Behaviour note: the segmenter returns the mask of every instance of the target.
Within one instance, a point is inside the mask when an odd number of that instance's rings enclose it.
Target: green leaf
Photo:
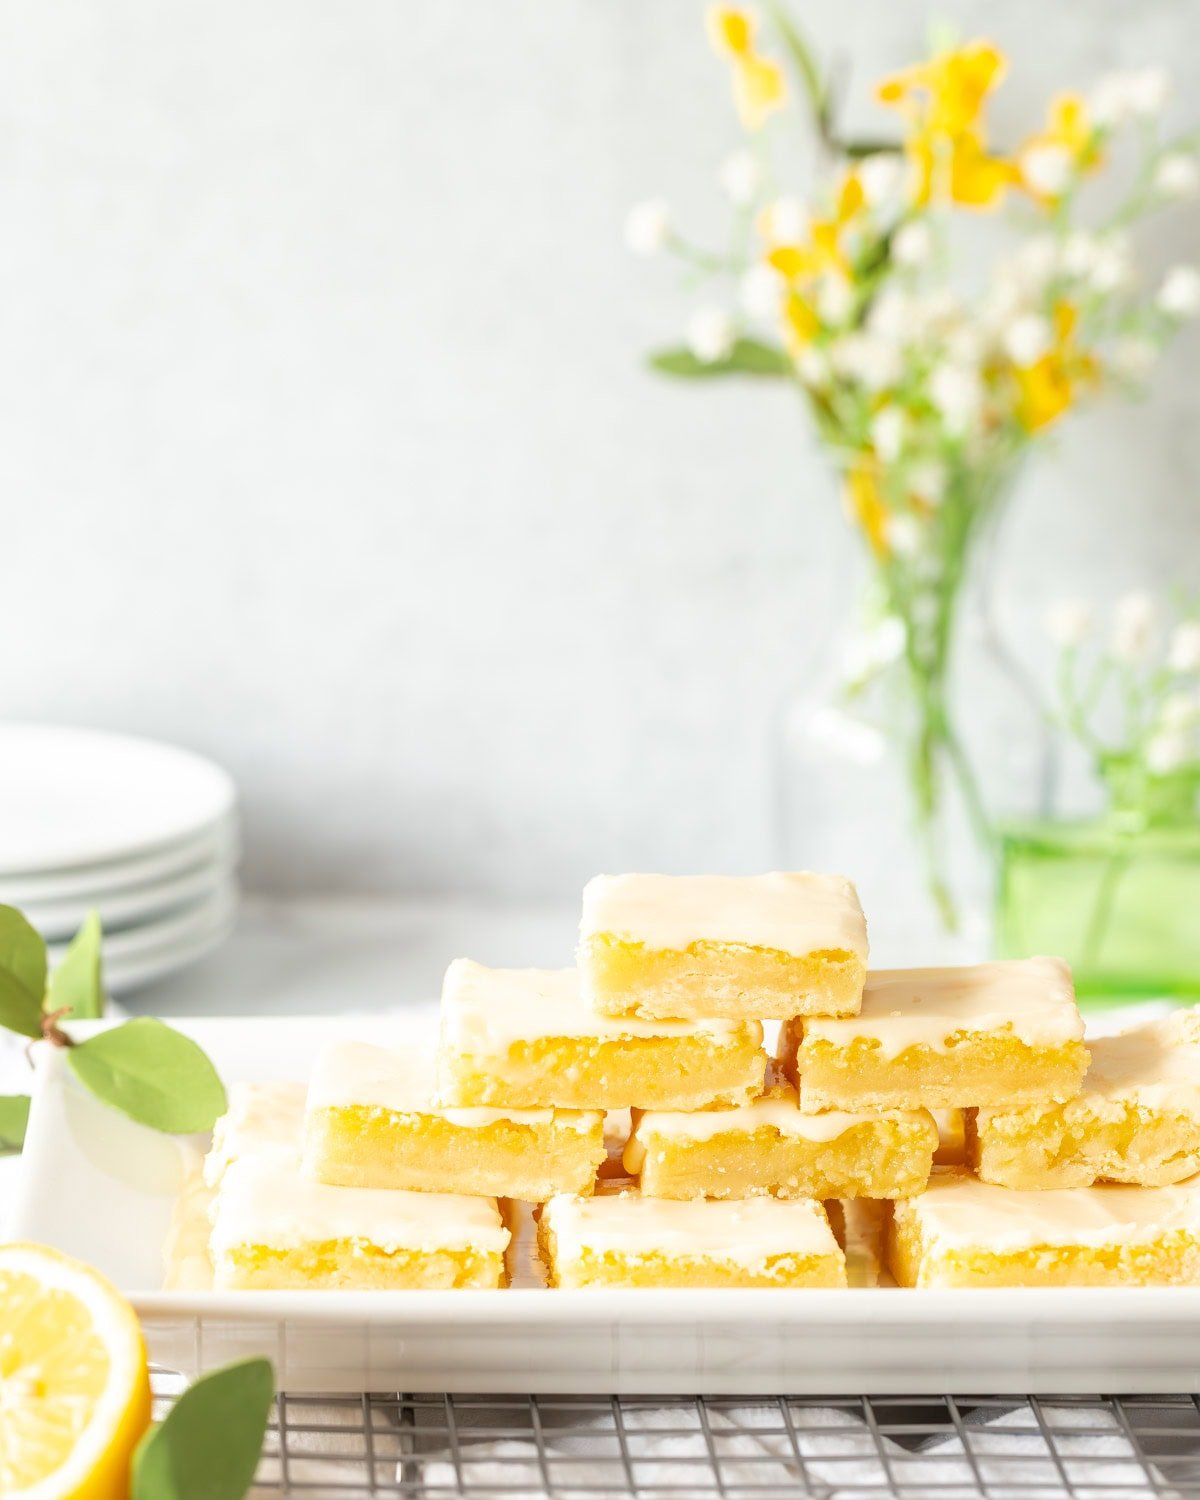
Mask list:
[[[207,1131],[227,1107],[225,1091],[213,1064],[195,1042],[154,1018],[137,1018],[66,1049],[68,1061],[76,1076],[95,1096],[140,1122],[163,1132],[177,1134]]]
[[[23,1146],[30,1108],[30,1099],[26,1096],[0,1096],[0,1156],[19,1153]]]
[[[0,1026],[30,1037],[40,1037],[43,1001],[45,997],[47,964],[45,942],[19,911],[12,907],[0,905]]]
[[[650,366],[662,373],[680,378],[697,379],[737,375],[747,375],[759,377],[778,377],[790,374],[791,364],[784,351],[752,339],[738,338],[725,359],[709,362],[701,361],[687,348],[676,348],[659,351],[649,357]]]
[[[130,1500],[242,1500],[255,1478],[274,1392],[273,1368],[267,1359],[253,1358],[232,1364],[199,1378],[177,1401],[163,1422],[145,1435],[134,1452]]]
[[[69,1012],[71,1019],[95,1019],[102,1015],[106,998],[103,985],[101,948],[102,930],[98,913],[92,910],[87,916],[69,946],[63,959],[51,977],[48,998],[48,1009],[52,1011],[63,1009]]]
[[[771,2],[769,8],[772,24],[779,35],[808,97],[813,117],[822,136],[826,133],[829,123],[829,105],[828,92],[810,46],[783,5]]]
[[[849,158],[857,160],[876,155],[901,155],[903,147],[894,140],[870,139],[858,138],[840,141],[840,148]]]

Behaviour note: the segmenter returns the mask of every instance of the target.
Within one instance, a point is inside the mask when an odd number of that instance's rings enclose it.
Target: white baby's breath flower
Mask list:
[[[1200,621],[1186,621],[1176,626],[1171,635],[1168,645],[1167,664],[1171,671],[1182,674],[1200,673]]]
[[[630,210],[625,223],[625,238],[628,248],[635,254],[649,256],[659,252],[665,245],[669,237],[671,226],[670,208],[661,198],[640,203]]]
[[[738,286],[738,302],[747,315],[758,320],[765,321],[775,318],[779,314],[784,288],[783,280],[773,267],[765,263],[758,263],[748,268],[740,278]]]
[[[1117,128],[1136,118],[1149,118],[1161,112],[1169,95],[1169,77],[1163,68],[1149,67],[1139,70],[1109,74],[1099,81],[1089,101],[1091,116],[1101,128]]]
[[[979,365],[987,354],[988,342],[984,330],[972,322],[963,321],[952,327],[946,332],[944,346],[946,356],[953,363],[965,366]]]
[[[1021,154],[1019,161],[1022,176],[1027,184],[1035,193],[1048,197],[1059,197],[1070,184],[1073,167],[1073,158],[1065,147],[1054,144],[1043,144],[1030,147]]]
[[[978,417],[983,403],[983,386],[976,371],[964,366],[947,362],[935,368],[930,377],[929,384],[930,399],[940,412],[947,429],[953,435],[962,435]]]
[[[829,359],[822,349],[809,345],[798,354],[795,361],[797,373],[804,384],[813,389],[820,390],[829,385],[831,373]]]
[[[1200,166],[1194,156],[1185,152],[1169,152],[1160,159],[1154,171],[1153,184],[1157,192],[1165,198],[1176,200],[1193,197],[1200,189]]]
[[[867,326],[871,332],[882,338],[901,343],[906,341],[913,331],[915,322],[913,300],[906,292],[895,286],[888,286],[883,289],[872,303],[866,319]]]
[[[715,306],[704,306],[697,309],[689,319],[686,332],[686,342],[693,355],[702,363],[715,363],[727,358],[732,348],[735,337],[735,325],[730,315],[725,309]]]
[[[738,206],[746,206],[753,202],[763,182],[763,170],[759,158],[750,151],[743,150],[734,153],[725,160],[719,171],[720,184],[731,202]]]
[[[1093,626],[1093,611],[1086,601],[1074,598],[1067,598],[1054,602],[1047,611],[1045,619],[1046,631],[1053,643],[1063,649],[1078,647],[1087,638]]]
[[[1157,348],[1148,338],[1129,336],[1115,342],[1110,355],[1110,363],[1117,373],[1130,380],[1138,381],[1143,380],[1149,375],[1157,358]]]
[[[866,201],[872,207],[880,207],[889,204],[900,196],[906,179],[907,170],[904,158],[897,153],[879,152],[866,157],[858,165],[857,174]]]
[[[1058,270],[1060,256],[1060,246],[1052,235],[1040,234],[1025,240],[1009,260],[1005,269],[1025,297],[1036,297]]]
[[[1170,78],[1166,69],[1160,66],[1147,66],[1128,75],[1127,92],[1129,107],[1136,118],[1151,118],[1161,113],[1167,102],[1170,92]]]
[[[1194,317],[1200,310],[1200,273],[1194,267],[1180,265],[1169,270],[1156,297],[1156,303],[1161,311],[1172,317],[1182,319]]]
[[[893,342],[865,332],[855,332],[843,336],[831,347],[830,356],[833,367],[840,376],[860,382],[868,391],[879,391],[898,383],[903,370],[903,362],[900,348]]]
[[[1109,294],[1122,289],[1130,283],[1133,273],[1133,265],[1128,243],[1122,238],[1111,238],[1098,243],[1087,278],[1092,289],[1098,293]]]
[[[795,198],[785,197],[774,200],[763,210],[761,227],[765,239],[774,244],[794,244],[803,239],[807,228],[807,217],[803,204]]]
[[[1192,738],[1188,733],[1174,730],[1156,733],[1148,740],[1145,750],[1146,767],[1155,775],[1168,775],[1183,768],[1194,758],[1194,747]]]
[[[933,249],[933,236],[928,224],[921,220],[913,220],[901,226],[892,238],[891,255],[896,264],[908,268],[917,268],[924,265],[929,259]]]
[[[885,406],[873,417],[870,427],[872,445],[880,460],[887,464],[895,462],[903,447],[907,424],[904,414],[897,406]]]
[[[816,307],[822,322],[831,327],[836,327],[846,322],[854,308],[854,289],[849,279],[840,274],[825,274],[821,279],[816,292]]]
[[[1153,598],[1144,591],[1133,591],[1124,595],[1118,600],[1115,608],[1112,647],[1113,654],[1120,660],[1127,663],[1136,663],[1144,660],[1153,647],[1157,630],[1157,609]]]
[[[1194,693],[1182,692],[1173,692],[1164,698],[1160,708],[1159,721],[1163,728],[1174,731],[1185,730],[1200,724],[1200,697]]]
[[[1097,237],[1083,230],[1077,230],[1067,235],[1062,244],[1060,259],[1061,268],[1067,275],[1077,278],[1086,278],[1090,276],[1094,268],[1100,247]]]
[[[911,558],[921,551],[925,537],[924,529],[914,516],[900,514],[889,516],[885,529],[885,537],[888,545],[894,554],[903,558]]]
[[[925,460],[911,465],[907,474],[907,483],[910,493],[917,499],[928,506],[935,507],[939,505],[944,495],[946,483],[946,471],[944,465],[934,460]]]
[[[1047,353],[1052,343],[1052,332],[1046,319],[1033,314],[1026,314],[1014,320],[1003,336],[1003,346],[1008,357],[1018,368],[1026,368],[1033,365]]]
[[[887,751],[887,740],[877,728],[829,704],[819,704],[814,707],[808,717],[807,730],[809,737],[825,750],[841,757],[851,763],[862,766],[876,765],[883,761]],[[863,680],[846,671],[848,681],[855,682]]]

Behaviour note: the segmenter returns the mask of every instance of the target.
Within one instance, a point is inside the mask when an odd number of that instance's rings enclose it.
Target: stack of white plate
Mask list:
[[[131,989],[194,961],[228,936],[236,915],[239,847],[236,792],[230,777],[216,765],[194,754],[149,740],[62,726],[0,723],[0,903],[19,907],[48,940],[52,965],[89,911],[98,910],[104,927],[105,978],[111,994]]]

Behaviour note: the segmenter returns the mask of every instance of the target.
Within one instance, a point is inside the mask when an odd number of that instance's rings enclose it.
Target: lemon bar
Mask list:
[[[595,877],[584,889],[578,958],[585,1000],[599,1015],[635,1015],[653,1019],[764,1019],[808,1015],[851,1015],[858,1010],[866,969],[867,939],[864,916],[854,886],[843,877],[800,872],[769,874],[755,877],[630,875]]]
[[[802,1110],[952,1108],[1063,1102],[1077,1095],[1089,1060],[1069,969],[1061,959],[1041,957],[960,967],[876,971],[867,978],[860,1014],[853,1018],[793,1020],[781,1028],[778,1058],[787,1076],[799,1085]]]
[[[538,1202],[560,1192],[590,1192],[605,1151],[603,1112],[553,1109],[441,1108],[435,1100],[435,1056],[420,1050],[399,1051],[355,1041],[340,1041],[328,1047],[316,1061],[309,1087],[304,1126],[304,1168],[319,1181],[338,1186],[466,1193]]]
[[[203,1180],[210,1189],[216,1189],[232,1161],[271,1145],[298,1146],[302,1133],[306,1092],[305,1084],[294,1082],[253,1082],[237,1081],[229,1086],[227,1112],[215,1123],[211,1147],[203,1163]]]
[[[691,1109],[743,1104],[763,1091],[766,1060],[758,1021],[711,1020],[700,1022],[605,1018],[590,1011],[581,998],[576,970],[495,970],[461,958],[449,966],[443,987],[438,1089],[444,1105],[515,1108],[620,1109],[629,1107]]]
[[[1104,1181],[1161,1187],[1200,1173],[1200,1009],[1187,1009],[1113,1035],[1088,1040],[1091,1061],[1080,1096],[1061,1104],[979,1109],[968,1116],[969,1164],[984,1181],[1013,1188],[1071,1188]]]
[[[226,1170],[213,1206],[211,1245],[215,1289],[290,1289],[495,1288],[504,1282],[504,1253],[510,1237],[494,1198],[327,1186],[304,1175],[297,1149],[272,1144],[232,1162]]]
[[[782,1198],[893,1198],[921,1191],[928,1178],[939,1135],[931,1114],[923,1110],[867,1114],[836,1111],[802,1115],[792,1084],[774,1085],[766,1095],[740,1108],[689,1113],[648,1111],[639,1115],[622,1157],[627,1171],[638,1177],[643,1194],[677,1200],[704,1197],[728,1199],[764,1194]]]
[[[901,1286],[938,1287],[1117,1285],[1191,1285],[1200,1282],[1200,1184],[1147,1188],[1122,1185],[1026,1191],[987,1184],[964,1172],[938,1169],[923,1194],[894,1204],[886,1242],[888,1268]]]
[[[552,1286],[566,1288],[623,1287],[844,1287],[847,1283],[844,1257],[821,1204],[807,1199],[752,1198],[734,1201],[672,1201],[625,1191],[585,1197],[565,1194],[551,1199],[539,1212],[539,1243]]]

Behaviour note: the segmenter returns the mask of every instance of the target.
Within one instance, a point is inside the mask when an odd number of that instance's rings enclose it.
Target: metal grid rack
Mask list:
[[[708,1500],[884,1500],[1137,1500],[1200,1497],[1200,1403],[1193,1396],[1081,1397],[661,1398],[474,1396],[387,1393],[356,1396],[278,1396],[254,1495],[350,1500],[369,1495],[437,1500]]]

